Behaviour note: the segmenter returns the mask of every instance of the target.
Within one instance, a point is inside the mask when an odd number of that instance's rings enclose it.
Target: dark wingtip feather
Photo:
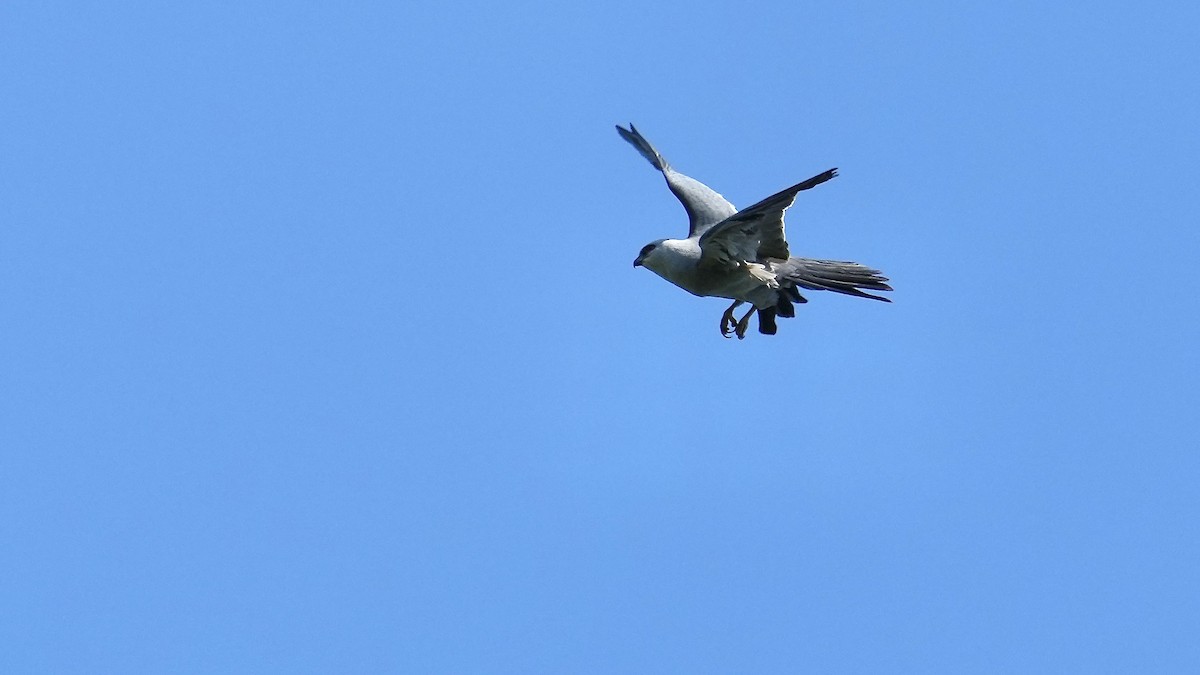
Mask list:
[[[807,190],[830,180],[838,175],[838,168],[833,168],[806,180],[793,187],[798,191]]]

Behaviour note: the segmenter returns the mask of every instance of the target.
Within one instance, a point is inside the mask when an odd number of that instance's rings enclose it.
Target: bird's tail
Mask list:
[[[777,312],[776,308],[758,309],[758,328],[760,333],[774,336],[777,332],[776,316]],[[792,306],[788,304],[789,309]],[[794,316],[794,311],[791,315]]]
[[[833,261],[802,258],[790,258],[785,265],[782,276],[801,288],[812,290],[828,290],[855,296],[890,302],[888,298],[867,293],[862,289],[881,291],[893,291],[887,283],[888,279],[882,275],[880,271],[852,262]]]

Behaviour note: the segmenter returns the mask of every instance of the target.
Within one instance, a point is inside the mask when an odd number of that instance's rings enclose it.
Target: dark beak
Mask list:
[[[642,257],[640,256],[633,262],[633,266],[636,267],[642,266]]]

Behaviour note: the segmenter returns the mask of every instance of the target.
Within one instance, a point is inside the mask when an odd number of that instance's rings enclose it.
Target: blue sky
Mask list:
[[[0,293],[3,403],[0,407],[0,666],[6,672],[648,672],[1182,672],[1200,669],[1200,436],[1198,432],[1200,64],[1195,3],[841,3],[320,3],[9,2],[0,14]],[[856,260],[884,270],[896,288],[892,305],[818,293],[773,336],[723,341],[716,326],[724,301],[694,298],[629,263],[646,242],[685,232],[685,216],[658,176],[612,129],[632,120],[675,166],[744,206],[833,165],[842,172],[788,211],[789,237],[796,255]]]

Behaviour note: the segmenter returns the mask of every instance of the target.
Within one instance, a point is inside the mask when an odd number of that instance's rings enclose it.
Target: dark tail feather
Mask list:
[[[856,263],[798,258],[791,258],[788,262],[789,268],[786,278],[802,288],[813,290],[828,290],[849,295],[890,302],[888,298],[866,293],[862,289],[882,291],[891,291],[887,278],[882,276],[881,272]]]
[[[793,304],[788,293],[779,293],[775,309],[779,317],[787,318],[791,318],[795,317],[795,312]]]
[[[802,296],[796,286],[785,286],[783,289],[793,302],[804,304],[808,302],[806,298]]]
[[[771,308],[769,309],[759,309],[757,312],[759,320],[758,327],[759,332],[763,334],[772,335],[777,334],[776,315],[776,309]]]

